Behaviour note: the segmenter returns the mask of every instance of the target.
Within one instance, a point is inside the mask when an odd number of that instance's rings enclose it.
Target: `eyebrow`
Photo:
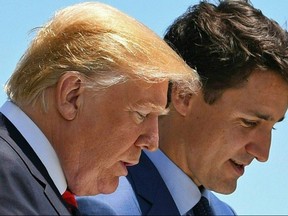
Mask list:
[[[278,122],[282,122],[285,118],[285,116],[284,116],[277,121]]]
[[[130,108],[135,109],[149,109],[150,112],[156,113],[160,115],[164,115],[169,114],[167,113],[171,110],[168,108],[163,108],[162,106],[153,104],[154,103],[149,102],[146,102],[142,103],[138,103],[134,105],[131,105]]]
[[[268,121],[272,121],[275,119],[269,115],[262,114],[258,112],[255,113],[255,114],[258,118]],[[281,117],[277,122],[280,122],[284,120],[285,118],[285,116]]]

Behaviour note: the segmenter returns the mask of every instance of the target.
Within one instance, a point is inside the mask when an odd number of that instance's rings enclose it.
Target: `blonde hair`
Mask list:
[[[54,17],[43,27],[39,29],[38,33],[23,56],[18,64],[16,69],[6,84],[5,89],[9,98],[20,106],[36,103],[40,96],[45,107],[45,102],[44,95],[45,89],[56,84],[59,78],[67,71],[76,71],[90,80],[90,84],[96,88],[104,88],[118,83],[123,82],[129,78],[141,79],[148,82],[160,82],[166,80],[170,80],[174,82],[181,83],[182,87],[193,91],[198,84],[199,80],[197,73],[193,70],[158,36],[142,24],[116,9],[105,4],[93,2],[87,2],[70,6],[55,13]]]

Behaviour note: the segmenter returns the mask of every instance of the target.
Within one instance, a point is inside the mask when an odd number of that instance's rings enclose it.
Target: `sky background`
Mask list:
[[[247,168],[245,174],[238,181],[238,186],[235,192],[230,195],[216,195],[233,207],[236,212],[240,215],[288,215],[288,171],[287,167],[288,161],[288,145],[287,141],[288,125],[287,119],[276,125],[276,130],[273,131],[272,141],[272,145],[268,162],[262,163],[255,161]],[[6,100],[6,95],[3,90],[3,86],[13,71],[19,59],[26,49],[32,37],[31,30],[42,25],[52,16],[55,11],[69,5],[83,1],[71,0],[0,0],[0,84],[1,88],[0,93],[0,105]],[[109,4],[134,17],[149,27],[162,37],[167,27],[171,24],[173,20],[184,12],[188,6],[199,2],[195,0],[102,0],[101,2]],[[266,16],[275,20],[284,28],[287,29],[288,11],[288,0],[251,0],[252,4],[263,12]]]

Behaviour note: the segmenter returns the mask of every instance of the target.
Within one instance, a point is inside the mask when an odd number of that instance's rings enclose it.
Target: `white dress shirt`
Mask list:
[[[67,183],[65,179],[63,171],[60,165],[59,159],[52,146],[46,137],[43,133],[37,126],[20,108],[10,101],[6,101],[0,109],[0,112],[9,119],[12,123],[19,131],[29,144],[35,152],[46,168],[50,176],[57,188],[60,194],[63,194],[67,187]]]

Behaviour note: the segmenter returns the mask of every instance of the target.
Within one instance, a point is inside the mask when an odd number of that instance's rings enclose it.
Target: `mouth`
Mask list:
[[[128,167],[133,166],[137,164],[138,164],[139,161],[134,161],[136,162],[132,161],[130,162],[120,161],[121,164],[124,171],[122,175],[123,176],[127,176],[128,174],[127,166]]]
[[[127,167],[136,165],[140,162],[139,161],[131,162],[127,162],[121,161],[124,165],[125,166]]]
[[[234,169],[240,177],[241,176],[244,174],[245,168],[245,164],[242,163],[238,161],[231,159],[229,160],[232,165]]]

